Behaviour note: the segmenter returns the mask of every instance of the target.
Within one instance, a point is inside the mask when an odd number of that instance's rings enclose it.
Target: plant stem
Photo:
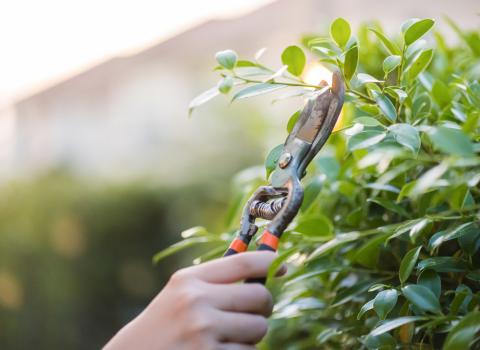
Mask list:
[[[299,83],[292,83],[278,82],[272,81],[267,84],[278,85],[294,86],[305,87],[317,88],[319,89],[323,88],[322,86],[314,85]],[[237,78],[243,80],[247,83],[264,83],[264,82],[257,80],[253,80],[243,77],[236,75],[234,75],[234,78]]]
[[[368,96],[361,93],[357,91],[350,89],[346,89],[346,92],[348,92],[356,95],[363,98],[364,99],[372,103],[377,103],[376,100],[373,99]]]

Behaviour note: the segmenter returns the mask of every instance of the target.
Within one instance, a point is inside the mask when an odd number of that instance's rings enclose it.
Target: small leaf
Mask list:
[[[426,133],[432,141],[434,145],[444,152],[448,154],[464,156],[469,157],[473,157],[474,153],[473,146],[471,141],[465,133],[461,130],[449,128],[441,127],[433,127]]]
[[[373,309],[374,300],[371,300],[365,304],[361,309],[357,317],[357,320],[359,320],[363,315],[366,311]]]
[[[338,247],[349,242],[357,240],[360,237],[358,232],[353,232],[343,234],[339,234],[333,239],[324,244],[318,248],[307,257],[306,262],[319,258],[325,254]]]
[[[213,240],[207,237],[194,237],[196,238],[192,238],[186,239],[175,244],[167,248],[156,254],[153,258],[153,262],[156,263],[162,259],[172,254],[177,252],[194,245],[201,243],[211,242]]]
[[[410,125],[403,123],[395,124],[388,127],[389,131],[395,134],[395,138],[397,142],[403,145],[412,150],[415,156],[417,155],[421,145],[421,141],[418,130]]]
[[[362,73],[358,73],[357,76],[357,85],[359,85],[367,83],[382,83],[385,81],[379,80],[367,74]]]
[[[393,55],[399,55],[401,54],[400,50],[396,47],[396,45],[389,40],[381,33],[375,29],[371,28],[367,28],[376,34],[385,46],[392,56]]]
[[[294,45],[286,48],[283,52],[281,57],[283,65],[288,65],[287,71],[295,76],[300,76],[304,69],[306,62],[306,57],[303,51],[300,47]]]
[[[197,236],[204,236],[208,235],[208,231],[204,228],[206,227],[199,226],[188,229],[182,232],[181,235],[184,238],[188,238]]]
[[[384,207],[408,218],[410,218],[410,214],[403,208],[399,205],[389,200],[381,198],[370,198],[366,201],[376,203]]]
[[[374,145],[378,143],[386,137],[386,133],[381,132],[377,131],[365,131],[354,135],[348,139],[347,144],[347,151],[352,152],[350,151],[366,148],[370,146]]]
[[[473,256],[480,248],[480,229],[476,229],[458,238],[458,242],[464,253],[470,256]]]
[[[385,115],[390,121],[395,122],[397,118],[397,116],[395,108],[391,101],[383,94],[381,92],[375,91],[371,91],[372,95],[377,102],[380,108]]]
[[[389,235],[389,232],[372,238],[370,239],[358,249],[356,256],[357,261],[364,266],[369,267],[374,267],[377,263],[380,251],[380,246],[384,243],[386,239]]]
[[[278,164],[279,157],[281,156],[284,145],[283,143],[282,143],[273,148],[268,154],[265,160],[266,178],[266,180],[268,180],[271,174],[276,168]]]
[[[431,291],[438,298],[440,298],[441,294],[441,281],[440,277],[436,271],[429,269],[422,271],[417,280],[417,284],[425,287]]]
[[[423,51],[423,48],[420,48],[412,53],[406,58],[404,63],[403,68],[404,73],[408,72],[415,62],[421,55]]]
[[[214,87],[214,88],[208,90],[198,96],[193,100],[192,101],[189,106],[189,114],[190,116],[193,110],[193,109],[207,102],[213,98],[220,94],[219,88],[218,87]]]
[[[409,277],[414,268],[419,256],[422,246],[421,246],[411,250],[407,253],[402,261],[399,272],[399,276],[401,283],[405,282]]]
[[[429,243],[429,249],[432,250],[436,248],[442,244],[442,243],[453,239],[458,238],[464,235],[469,234],[476,230],[479,226],[476,224],[471,222],[469,223],[465,223],[453,229],[449,229],[444,231],[439,232],[432,236]]]
[[[374,329],[369,335],[370,336],[368,337],[377,336],[384,333],[401,326],[405,324],[418,321],[426,320],[428,319],[427,317],[419,316],[408,316],[404,317],[399,317],[397,318],[382,324],[382,325]]]
[[[330,57],[335,58],[337,57],[336,53],[329,49],[324,47],[312,47],[312,50],[315,50],[320,51],[320,52],[325,54]]]
[[[411,24],[405,32],[405,42],[406,46],[409,46],[422,37],[432,28],[435,23],[435,21],[431,19],[424,19]]]
[[[287,71],[288,67],[288,65],[285,65],[283,66],[273,74],[268,77],[261,82],[264,83],[269,83],[274,82],[276,78],[285,76],[284,75],[285,71]]]
[[[254,57],[256,63],[257,61],[257,64],[259,59],[267,49],[267,47],[264,47],[257,51]]]
[[[398,299],[397,291],[393,289],[389,289],[391,290],[386,290],[379,293],[376,297],[374,301],[374,308],[381,320],[385,320],[385,319],[388,314],[395,306]]]
[[[359,50],[357,44],[350,49],[348,51],[345,56],[344,68],[344,72],[345,78],[348,82],[350,82],[354,75],[356,71],[358,65],[359,57]]]
[[[217,62],[223,67],[229,70],[233,70],[235,68],[237,61],[237,54],[232,50],[224,50],[226,51],[221,51],[217,53],[215,57],[216,57]]]
[[[472,312],[461,319],[459,323],[451,330],[447,337],[444,345],[443,350],[451,350],[468,349],[471,341],[474,339],[475,335],[480,329],[480,312]]]
[[[402,24],[401,31],[402,34],[405,34],[406,30],[413,24],[421,20],[416,18],[414,19],[410,19],[406,21]]]
[[[393,287],[388,285],[382,284],[377,284],[373,286],[368,289],[368,292],[371,292],[384,288],[392,289]]]
[[[424,71],[431,61],[433,57],[433,49],[424,50],[421,54],[413,64],[411,67],[409,71],[409,78],[413,80],[414,79],[421,73]]]
[[[365,345],[369,350],[386,349],[394,350],[397,346],[397,342],[396,341],[390,334],[384,333],[377,336],[371,336],[366,339]]]
[[[443,82],[436,80],[432,87],[432,94],[433,98],[438,105],[442,108],[443,108],[450,104],[451,102],[451,97],[450,92],[447,86]]]
[[[223,94],[228,94],[228,93],[233,85],[234,81],[233,77],[229,75],[222,79],[218,88],[220,92],[225,93]]]
[[[298,110],[291,116],[287,124],[287,132],[290,133],[298,119],[302,111],[303,110]]]
[[[247,98],[256,96],[274,91],[287,87],[286,85],[268,84],[258,84],[246,88],[236,93],[233,98],[231,102],[235,101],[235,100]]]
[[[413,304],[422,310],[426,310],[431,311],[437,313],[441,313],[441,307],[439,301],[433,293],[433,292],[423,286],[419,285],[409,285],[401,289],[405,297]]]
[[[467,296],[466,294],[462,293],[456,293],[456,295],[450,306],[450,314],[452,315],[456,315],[460,309],[460,308],[465,300],[465,299]],[[464,285],[462,289],[460,285],[459,288],[460,288],[459,292],[466,291],[468,291],[466,285],[465,287]]]
[[[332,37],[338,45],[339,47],[344,48],[348,42],[350,38],[351,34],[351,30],[350,26],[348,22],[342,18],[337,18],[332,24],[330,30],[331,28],[331,35]]]
[[[476,270],[469,272],[466,277],[470,279],[470,280],[479,281],[480,281],[480,270]]]
[[[322,236],[330,236],[333,231],[333,225],[330,220],[325,216],[320,213],[303,217],[293,231],[300,233],[304,235],[313,237]]]
[[[278,101],[289,98],[294,97],[302,96],[309,92],[310,92],[310,90],[302,89],[298,89],[300,90],[295,90],[289,91],[283,94],[282,94],[272,101],[272,104]]]
[[[351,122],[356,123],[362,124],[365,126],[377,126],[382,125],[379,121],[371,117],[360,117],[356,118]]]
[[[301,206],[300,210],[305,213],[315,201],[318,197],[320,193],[323,186],[323,179],[319,176],[315,176],[308,184],[305,188],[304,191],[304,199]]]
[[[386,58],[383,63],[383,69],[385,73],[388,73],[392,71],[398,66],[401,61],[401,56],[400,56],[393,55]]]

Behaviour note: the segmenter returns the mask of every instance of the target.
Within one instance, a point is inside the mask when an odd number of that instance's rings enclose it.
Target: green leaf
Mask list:
[[[403,69],[404,73],[408,72],[415,62],[421,55],[422,51],[423,53],[423,48],[420,48],[409,55],[405,60],[403,67]]]
[[[308,183],[304,190],[304,199],[301,206],[300,210],[305,213],[312,205],[318,197],[320,193],[323,186],[323,181],[321,177],[320,176],[316,176],[316,177],[312,179],[312,181]]]
[[[281,156],[284,145],[283,142],[272,149],[271,149],[267,156],[265,160],[266,178],[266,180],[268,180],[271,174],[276,168],[278,164],[279,157]]]
[[[450,306],[450,314],[452,315],[456,315],[460,309],[460,308],[465,300],[465,299],[467,296],[467,295],[462,293],[458,293],[455,297]],[[458,291],[460,292],[464,291],[468,291],[467,287],[465,286]],[[461,287],[460,285],[459,289]]]
[[[302,111],[303,110],[299,110],[293,114],[290,118],[287,124],[287,132],[290,133],[298,119]]]
[[[381,198],[368,198],[367,201],[376,203],[384,207],[408,218],[410,218],[410,214],[403,208],[399,205],[389,200]]]
[[[218,87],[214,87],[214,88],[208,90],[198,96],[193,100],[192,101],[189,106],[189,115],[191,115],[192,111],[199,106],[207,102],[213,98],[220,94]]]
[[[436,271],[429,269],[422,271],[417,280],[417,284],[422,286],[428,289],[438,298],[440,298],[441,294],[441,280],[439,275]]]
[[[162,259],[172,254],[194,245],[201,243],[211,242],[214,241],[211,237],[194,237],[196,238],[192,238],[186,239],[175,244],[167,248],[156,254],[153,258],[153,263],[156,263]],[[217,240],[221,240],[219,237]]]
[[[388,73],[392,71],[398,66],[401,61],[401,56],[393,55],[386,58],[383,63],[383,69],[385,73]]]
[[[321,53],[325,54],[330,57],[335,58],[337,57],[336,53],[329,49],[324,47],[312,47],[312,50],[316,50],[321,52]]]
[[[267,49],[267,47],[264,47],[257,51],[254,57],[256,63],[257,61],[257,64],[259,59]]]
[[[369,337],[376,336],[377,336],[384,333],[401,326],[405,324],[418,321],[426,320],[428,319],[427,317],[419,316],[407,316],[405,317],[400,317],[387,322],[376,328],[372,331],[370,332]]]
[[[413,249],[408,252],[403,259],[400,267],[399,274],[399,278],[402,284],[408,279],[410,275],[414,268],[419,256],[422,246]]]
[[[365,131],[356,134],[350,137],[347,142],[347,151],[351,152],[352,151],[369,147],[378,143],[386,137],[386,133],[377,131]]]
[[[464,156],[469,157],[473,157],[474,153],[473,146],[471,141],[465,133],[461,130],[443,127],[432,127],[427,133],[427,134],[435,146],[442,151],[448,154]]]
[[[381,33],[375,29],[371,28],[367,28],[370,30],[375,33],[385,46],[388,51],[389,51],[391,55],[399,55],[401,54],[400,50],[396,47],[396,45],[389,40]]]
[[[224,50],[226,51],[221,51],[217,53],[215,57],[216,57],[217,62],[223,67],[229,70],[233,70],[235,68],[237,61],[237,54],[232,50]]]
[[[388,349],[392,350],[397,348],[397,344],[396,340],[389,334],[385,333],[377,336],[371,336],[367,338],[365,343],[366,347],[370,350],[384,349]]]
[[[256,64],[249,61],[243,60],[241,60],[237,61],[235,68],[250,67],[257,67],[257,65]],[[214,71],[221,70],[225,70],[226,68],[222,66],[219,66],[215,68]]]
[[[405,34],[406,30],[413,24],[421,20],[416,18],[414,19],[410,19],[406,21],[402,24],[401,31],[402,34]]]
[[[318,248],[307,257],[306,262],[319,258],[325,254],[338,247],[349,242],[357,240],[360,236],[359,233],[354,231],[355,232],[351,232],[344,234],[338,234],[335,238],[324,244]]]
[[[236,93],[232,99],[230,103],[236,100],[241,99],[252,97],[271,92],[287,87],[286,85],[272,84],[257,84],[252,86],[251,86],[244,89]]]
[[[204,236],[208,235],[208,231],[204,228],[206,227],[199,226],[188,229],[182,232],[181,235],[184,238],[188,238],[197,236]]]
[[[405,32],[405,42],[406,46],[409,46],[422,37],[432,28],[435,23],[435,21],[431,19],[424,19],[411,24]]]
[[[385,319],[388,314],[395,306],[397,302],[398,298],[397,291],[394,289],[390,289],[381,292],[377,295],[374,301],[374,308],[381,320],[385,320]]]
[[[269,268],[267,276],[267,280],[271,280],[284,262],[302,248],[298,246],[294,246],[282,252],[281,253],[271,264]]]
[[[478,292],[474,295],[477,297],[472,297],[472,298],[468,304],[467,307],[467,312],[471,312],[479,303],[480,305],[480,292]],[[468,278],[468,275],[467,276]]]
[[[427,259],[420,262],[417,267],[419,273],[426,269],[433,269],[438,272],[456,272],[463,271],[458,264],[452,261],[456,258],[450,257],[436,257]],[[445,269],[442,267],[446,266],[449,268]]]
[[[344,69],[344,73],[345,79],[349,82],[350,82],[354,75],[356,71],[358,65],[359,57],[359,50],[357,44],[350,49],[348,51],[345,56]]]
[[[457,209],[458,210],[463,208],[466,198],[469,192],[469,187],[465,183],[460,185],[453,189],[450,201],[450,205],[453,209]]]
[[[361,294],[367,291],[369,287],[372,283],[375,283],[375,281],[365,281],[356,284],[351,287],[347,288],[343,290],[333,299],[331,307],[335,307],[343,304],[355,298]]]
[[[307,44],[307,46],[311,46],[315,44],[322,43],[333,43],[334,45],[334,41],[332,39],[326,38],[317,38],[310,40]]]
[[[391,286],[380,283],[380,284],[373,285],[373,286],[369,288],[368,292],[370,292],[378,290],[384,288],[392,289],[393,287]]]
[[[233,85],[234,81],[233,77],[230,75],[223,78],[218,87],[219,91],[225,94],[228,94]]]
[[[423,286],[419,285],[409,285],[401,289],[405,297],[413,304],[419,308],[423,310],[431,311],[437,313],[441,313],[441,307],[438,298],[434,295],[432,291]]]
[[[395,134],[395,138],[397,142],[403,145],[412,150],[415,156],[417,155],[421,145],[421,142],[418,130],[410,125],[403,123],[395,124],[388,127],[389,131]]]
[[[433,250],[439,246],[444,242],[458,238],[464,235],[469,234],[476,230],[479,226],[475,223],[469,222],[470,223],[465,223],[455,228],[439,232],[432,236],[429,243],[429,250]]]
[[[464,253],[470,256],[474,255],[480,248],[480,229],[476,229],[458,238],[458,241],[460,246]]]
[[[372,95],[377,102],[380,108],[384,114],[390,121],[395,122],[397,118],[397,116],[395,108],[391,101],[382,93],[377,91],[371,91]]]
[[[442,109],[451,103],[451,97],[450,92],[447,86],[443,82],[436,80],[432,88],[432,96],[435,101]]]
[[[358,73],[357,76],[357,85],[359,85],[367,83],[382,83],[385,81],[379,80],[367,74],[362,73]]]
[[[361,264],[367,267],[374,267],[377,263],[380,251],[380,247],[383,242],[384,244],[386,238],[391,234],[387,233],[372,238],[370,239],[358,249],[356,256],[356,260]]]
[[[330,236],[333,231],[333,225],[329,219],[325,216],[320,213],[303,217],[293,231],[303,234],[307,236],[315,237],[320,236]]]
[[[424,51],[421,54],[413,64],[410,69],[409,72],[409,78],[413,80],[414,79],[421,73],[424,71],[431,61],[433,57],[433,49],[428,49]]]
[[[332,37],[338,45],[339,47],[344,48],[347,44],[350,38],[351,34],[351,30],[350,26],[348,22],[342,18],[337,18],[332,24],[330,29],[331,31],[331,35]]]
[[[363,315],[366,311],[373,309],[374,300],[371,300],[365,304],[361,309],[357,317],[357,320],[359,320]]]
[[[469,272],[466,277],[470,279],[470,280],[479,281],[480,281],[480,270],[476,270]]]
[[[399,195],[397,198],[397,202],[401,201],[402,198],[410,196],[410,194],[413,188],[416,186],[417,182],[418,181],[413,181],[408,183],[403,186]],[[415,193],[414,194],[415,196]]]
[[[474,339],[475,335],[480,329],[480,312],[474,312],[469,314],[468,314],[460,320],[460,321],[450,332],[447,337],[444,345],[443,350],[451,350],[468,349],[471,341]]]
[[[364,125],[365,126],[381,126],[382,124],[377,120],[371,117],[358,117],[353,120],[352,123],[359,123]]]
[[[295,76],[301,76],[302,73],[305,67],[306,61],[306,57],[303,51],[300,47],[294,45],[286,48],[283,52],[281,56],[282,62],[284,65],[288,65],[287,71]]]
[[[363,215],[363,208],[361,207],[350,212],[348,216],[347,217],[347,221],[348,225],[355,227],[357,227],[360,223],[362,219]]]

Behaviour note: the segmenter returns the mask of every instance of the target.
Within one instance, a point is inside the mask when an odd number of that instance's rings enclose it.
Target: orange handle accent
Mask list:
[[[230,248],[238,252],[238,253],[245,252],[247,249],[248,247],[249,246],[237,238],[231,243]]]
[[[269,246],[275,250],[277,250],[278,245],[279,241],[279,238],[267,231],[267,232],[264,233],[260,241],[261,244],[264,244]]]

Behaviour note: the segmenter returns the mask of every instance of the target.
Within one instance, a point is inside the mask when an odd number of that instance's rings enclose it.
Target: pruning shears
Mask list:
[[[271,186],[262,186],[255,191],[247,202],[242,213],[240,226],[235,239],[223,256],[228,256],[246,251],[251,240],[257,232],[258,228],[255,224],[255,220],[259,218],[271,221],[266,225],[258,246],[258,250],[276,252],[281,235],[297,214],[303,201],[304,191],[300,181],[305,172],[308,165],[324,145],[331,134],[342,109],[345,95],[345,87],[340,71],[333,74],[331,89],[325,89],[329,85],[324,80],[319,85],[325,88],[319,90],[307,103],[286,140],[276,170],[271,174]],[[265,283],[266,278],[245,279],[245,283]]]

